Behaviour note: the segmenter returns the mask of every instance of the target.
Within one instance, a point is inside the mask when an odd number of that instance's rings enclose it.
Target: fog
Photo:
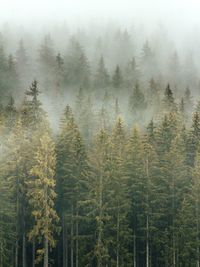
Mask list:
[[[1,0],[1,17],[0,15],[1,22],[9,21],[13,21],[21,23],[27,22],[38,23],[36,22],[59,21],[70,21],[87,20],[100,18],[107,19],[115,19],[123,23],[134,21],[137,20],[142,22],[157,21],[161,20],[166,23],[177,27],[181,27],[199,25],[200,21],[199,13],[200,9],[200,2],[197,0],[140,0],[120,0],[116,1],[112,0],[56,0]]]
[[[103,97],[108,91],[111,95],[110,106],[115,102],[116,98],[120,98],[121,109],[125,118],[127,114],[127,104],[133,88],[138,81],[148,102],[149,96],[149,80],[154,79],[159,85],[160,98],[162,103],[163,90],[169,82],[177,98],[177,105],[188,86],[194,96],[199,96],[200,72],[200,56],[199,52],[200,42],[200,2],[196,0],[120,0],[116,1],[96,0],[34,0],[0,0],[0,30],[1,34],[0,43],[3,47],[6,58],[12,53],[16,67],[17,78],[19,83],[18,89],[14,88],[17,83],[8,84],[5,90],[8,81],[2,71],[2,84],[0,90],[2,92],[1,101],[5,107],[9,95],[14,95],[17,104],[21,102],[25,91],[34,79],[38,81],[42,94],[41,99],[52,120],[58,125],[59,117],[66,104],[74,105],[79,87],[84,87],[85,93],[93,98],[93,106],[96,114],[101,107]],[[106,71],[108,72],[110,82],[105,86],[101,84],[102,90],[97,89],[95,83],[100,56],[104,57]],[[124,81],[120,90],[114,92],[113,85],[113,79],[117,65],[119,65]],[[85,71],[84,65],[78,79],[69,76],[76,76],[78,71],[72,64],[79,66],[81,62],[75,62],[79,54],[86,68],[88,83],[84,84]],[[155,110],[150,113],[148,109],[141,120],[146,122],[152,117]],[[64,63],[63,69],[58,66],[57,57],[59,52]],[[73,46],[72,39],[76,40],[80,46],[77,50]],[[134,58],[134,70],[130,70],[131,59]],[[20,49],[19,40],[23,40],[23,45]],[[62,94],[57,94],[58,88]]]

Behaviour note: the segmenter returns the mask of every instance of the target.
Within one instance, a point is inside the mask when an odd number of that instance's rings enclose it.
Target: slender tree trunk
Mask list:
[[[103,197],[102,199],[103,182],[102,169],[101,171],[99,185],[99,216],[98,229],[98,234],[97,249],[98,247],[97,256],[97,266],[99,267],[103,267],[102,256],[102,230],[103,232],[102,225],[102,213]]]
[[[35,267],[35,239],[33,239],[32,244],[32,267]]]
[[[18,267],[18,240],[17,238],[15,245],[15,267]]]
[[[196,266],[199,267],[200,267],[199,252],[200,254],[199,241],[199,198],[197,195],[196,208],[196,222],[197,220],[196,227],[196,234],[197,238],[196,236],[197,248],[196,246],[197,259]]]
[[[78,216],[79,216],[78,212],[78,208],[77,206],[76,217],[76,267],[78,267],[79,263],[79,225]]]
[[[3,267],[3,246],[1,242],[0,251],[0,267]]]
[[[133,244],[133,267],[134,267],[138,266],[136,264],[136,236],[135,229],[134,229]]]
[[[146,222],[146,232],[147,230],[146,235],[146,267],[149,267],[149,216],[147,213]]]
[[[147,196],[146,194],[147,200],[147,207],[146,224],[146,267],[149,267],[150,262],[149,261],[149,182],[150,184],[149,177],[149,162],[148,157],[147,155],[146,163],[146,167],[147,183]]]
[[[116,257],[117,255],[116,260],[116,267],[119,267],[119,229],[120,225],[119,218],[119,204],[118,202],[117,217],[117,253]]]
[[[168,232],[166,229],[165,234],[165,242],[166,242],[164,250],[165,250],[165,267],[169,267],[169,253],[170,255],[169,251],[168,236]]]
[[[23,234],[23,238],[22,242],[23,242],[22,246],[23,250],[22,248],[23,252],[22,250],[23,258],[22,256],[23,260],[22,259],[23,263],[23,267],[26,267],[26,237],[24,232]]]
[[[44,251],[45,249],[44,256],[44,267],[48,267],[48,260],[49,256],[48,253],[49,255],[48,251],[49,247],[48,249],[48,240],[49,239],[45,238],[45,246]]]
[[[74,231],[74,227],[73,223],[74,224],[73,220],[74,218],[73,219],[74,208],[72,203],[71,210],[71,267],[74,267],[74,241],[73,243],[74,239],[74,234],[73,236]]]
[[[67,228],[64,216],[63,217],[63,238],[62,236],[63,242],[63,267],[68,267],[68,241]]]
[[[172,239],[173,245],[173,267],[177,266],[176,265],[176,250],[175,246],[176,248],[175,239],[175,226],[174,222],[175,218],[174,219],[175,215],[175,185],[174,176],[173,178],[173,182],[172,187],[173,185],[172,192],[172,212],[173,216],[172,221],[173,219],[172,224],[172,231],[173,231],[172,235],[173,241]]]

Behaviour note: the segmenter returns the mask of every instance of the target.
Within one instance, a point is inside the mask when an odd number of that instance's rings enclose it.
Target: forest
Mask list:
[[[14,30],[6,24],[0,36],[0,267],[175,267],[200,267],[200,69],[198,51],[198,42],[177,43],[166,32],[162,24],[149,35],[142,27],[130,28],[108,26],[95,31],[91,28],[71,30],[62,26],[47,32],[27,34],[24,30]]]

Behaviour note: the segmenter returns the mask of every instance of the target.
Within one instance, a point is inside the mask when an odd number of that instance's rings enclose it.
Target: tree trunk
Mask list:
[[[1,242],[0,258],[0,267],[3,267],[3,247]]]
[[[177,266],[176,265],[176,251],[175,236],[175,226],[174,222],[175,218],[174,219],[175,215],[175,181],[173,176],[172,180],[173,178],[172,184],[173,182],[172,187],[173,185],[172,192],[172,212],[173,216],[172,229],[173,232],[172,235],[173,241],[172,239],[173,245],[173,267]]]
[[[147,230],[146,237],[146,267],[149,267],[149,216],[147,213],[146,222],[146,232]]]
[[[116,263],[116,267],[119,267],[119,229],[120,225],[119,218],[119,203],[118,203],[117,218],[117,248]]]
[[[18,240],[17,238],[15,245],[15,267],[18,267]]]
[[[199,198],[197,195],[196,208],[196,220],[197,222],[196,227],[196,231],[197,239],[196,237],[197,244],[196,251],[197,255],[197,259],[196,266],[199,267],[200,267],[199,252],[200,254],[199,243],[199,199],[197,198]]]
[[[48,267],[48,257],[49,259],[48,252],[48,240],[49,239],[45,238],[45,246],[44,251],[45,249],[44,254],[44,267]]]
[[[146,167],[147,183],[147,193],[146,198],[147,196],[147,207],[146,224],[146,267],[149,267],[150,262],[149,261],[149,183],[150,185],[149,176],[149,162],[148,157],[147,155],[146,163]]]
[[[135,229],[134,229],[133,244],[133,267],[134,267],[138,266],[136,264],[136,236]]]
[[[77,206],[76,217],[76,267],[78,267],[79,263],[79,230],[78,217],[79,213],[78,215],[78,208]]]
[[[68,240],[67,227],[66,225],[64,215],[63,217],[63,223],[62,221],[63,225],[63,267],[68,267]]]
[[[98,241],[97,245],[98,249],[97,254],[97,266],[99,267],[103,267],[102,264],[103,264],[102,260],[102,256],[103,256],[101,252],[102,252],[102,230],[103,232],[102,225],[102,213],[103,199],[102,195],[103,187],[103,180],[102,169],[101,171],[99,185],[99,214],[98,231]]]
[[[32,245],[32,267],[35,267],[35,241],[33,238]]]
[[[74,267],[74,246],[73,248],[74,244],[73,239],[74,239],[73,232],[74,232],[73,225],[73,216],[74,208],[72,203],[71,212],[71,267]]]
[[[23,257],[22,255],[23,260],[22,258],[23,266],[24,267],[26,267],[26,237],[24,232],[23,234],[23,238],[22,243],[23,241],[22,248],[23,252],[22,250]]]

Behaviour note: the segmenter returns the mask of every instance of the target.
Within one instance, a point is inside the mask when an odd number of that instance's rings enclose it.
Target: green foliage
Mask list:
[[[29,240],[35,239],[40,243],[41,248],[37,250],[38,256],[37,261],[39,262],[44,254],[44,259],[48,251],[48,247],[55,247],[56,243],[54,238],[54,234],[58,231],[57,223],[59,219],[57,215],[56,211],[54,207],[54,203],[56,198],[55,185],[56,187],[55,176],[55,170],[56,164],[55,149],[54,144],[47,130],[40,138],[38,147],[34,156],[35,162],[33,166],[30,170],[30,178],[27,182],[28,190],[27,195],[32,211],[32,215],[34,219],[34,223],[33,227],[29,233]],[[48,242],[48,246],[46,248],[46,242]]]

